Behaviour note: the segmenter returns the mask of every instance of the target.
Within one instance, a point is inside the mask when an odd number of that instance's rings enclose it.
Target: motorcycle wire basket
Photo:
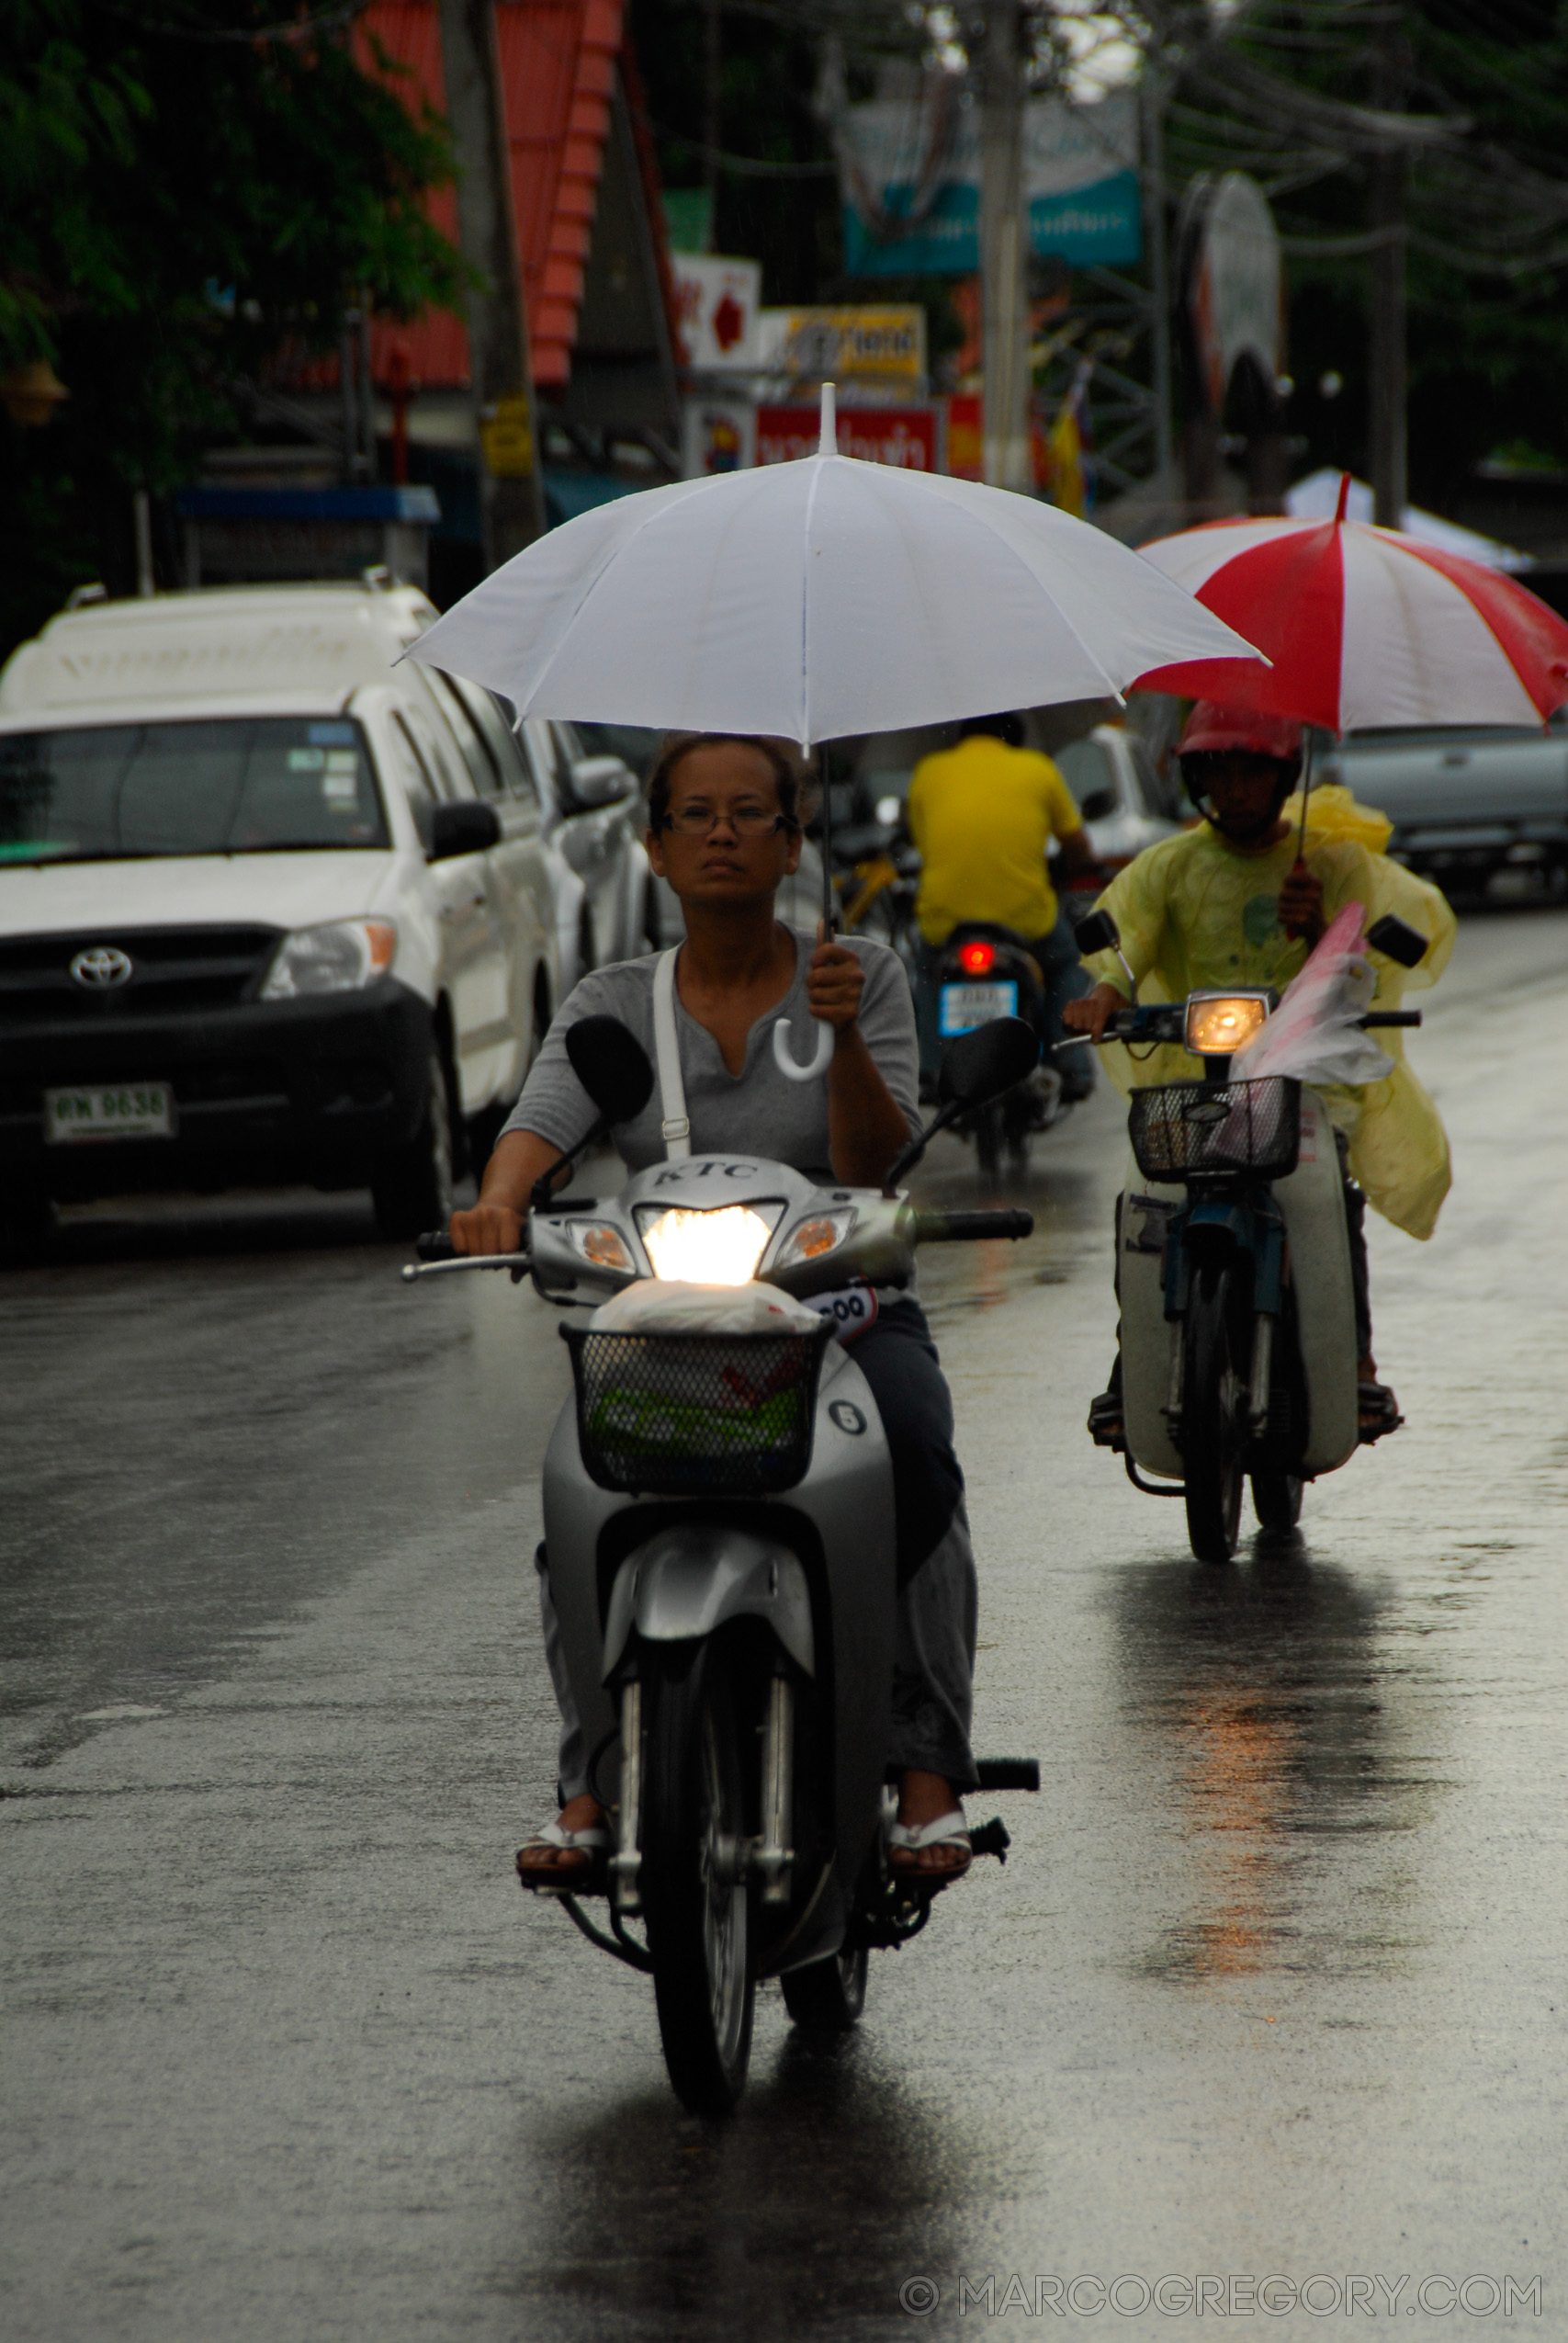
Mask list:
[[[1193,1177],[1241,1173],[1260,1181],[1285,1177],[1296,1167],[1300,1142],[1301,1083],[1294,1079],[1274,1076],[1253,1081],[1179,1083],[1136,1091],[1130,1110],[1130,1138],[1140,1172],[1150,1180],[1178,1182]]]
[[[782,1335],[674,1335],[610,1332],[563,1324],[560,1330],[572,1357],[581,1453],[585,1468],[597,1485],[624,1494],[763,1496],[794,1487],[805,1477],[811,1460],[817,1391],[823,1351],[832,1330],[825,1320],[819,1332]]]

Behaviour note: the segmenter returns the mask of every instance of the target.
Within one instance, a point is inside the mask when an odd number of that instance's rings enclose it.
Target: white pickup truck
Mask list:
[[[1318,779],[1345,782],[1362,804],[1382,810],[1394,825],[1389,853],[1452,894],[1482,894],[1495,875],[1506,870],[1535,874],[1559,887],[1568,876],[1568,712],[1560,712],[1544,730],[1498,727],[1372,731],[1351,735],[1319,762]]]
[[[568,727],[535,725],[515,735],[489,695],[415,663],[395,664],[434,611],[408,589],[372,585],[219,589],[68,611],[16,652],[0,679],[0,1237],[29,1250],[54,1204],[141,1188],[209,1190],[306,1181],[326,1189],[369,1185],[385,1234],[412,1236],[444,1219],[466,1157],[481,1162],[557,1004],[583,966],[644,949],[646,872],[634,778],[617,758],[586,757]]]

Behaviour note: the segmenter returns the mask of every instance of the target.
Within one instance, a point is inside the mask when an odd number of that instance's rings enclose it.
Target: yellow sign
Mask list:
[[[491,478],[529,478],[534,471],[534,444],[526,398],[521,391],[508,394],[480,413],[479,435],[484,463]]]
[[[926,313],[919,305],[871,305],[850,307],[818,307],[761,311],[759,325],[765,370],[800,378],[902,383],[918,392],[923,390],[926,371]]]

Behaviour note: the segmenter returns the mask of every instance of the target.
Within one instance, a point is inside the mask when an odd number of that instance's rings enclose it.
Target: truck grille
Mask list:
[[[224,1010],[253,995],[279,942],[280,930],[255,926],[207,926],[184,928],[97,930],[0,940],[0,1029],[17,1030],[35,1025],[75,1024],[90,1028],[124,1020]],[[84,986],[70,972],[79,955],[105,950],[127,956],[131,972],[124,981],[104,986]]]

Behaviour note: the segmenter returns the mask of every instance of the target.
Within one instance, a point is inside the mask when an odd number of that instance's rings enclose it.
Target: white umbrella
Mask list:
[[[1142,558],[1091,526],[1038,501],[965,481],[839,457],[831,385],[823,388],[820,448],[814,458],[670,485],[599,506],[548,534],[492,574],[418,639],[409,655],[490,687],[527,714],[655,728],[778,735],[809,745],[850,734],[909,728],[999,709],[1115,696],[1151,667],[1179,661],[1258,657],[1250,645]],[[802,1079],[824,1069],[831,1033],[822,1028],[816,1059]]]

